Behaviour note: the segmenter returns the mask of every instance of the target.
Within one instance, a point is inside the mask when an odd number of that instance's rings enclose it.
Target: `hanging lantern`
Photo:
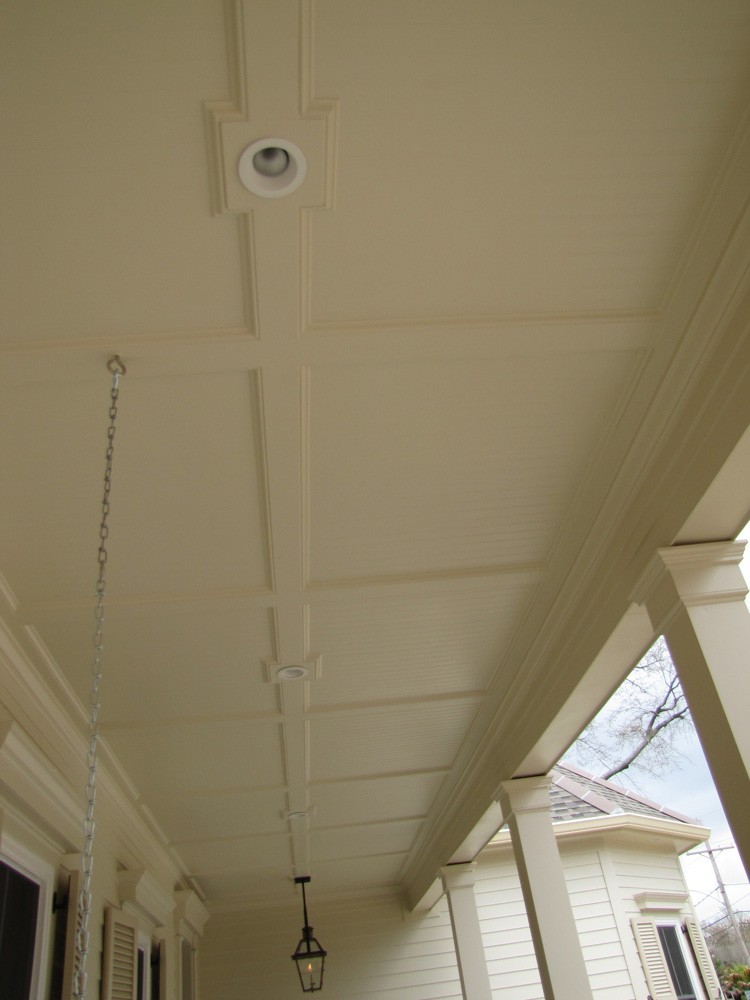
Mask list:
[[[303,992],[314,992],[322,989],[325,958],[327,953],[313,935],[313,928],[309,925],[306,904],[305,885],[310,882],[310,876],[295,877],[295,884],[302,884],[304,923],[302,930],[302,936],[292,957],[296,964]]]

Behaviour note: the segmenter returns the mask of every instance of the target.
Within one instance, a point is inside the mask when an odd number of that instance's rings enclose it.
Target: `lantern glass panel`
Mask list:
[[[320,953],[300,954],[300,948],[294,957],[296,962],[302,988],[304,992],[313,992],[322,989],[324,963],[325,955]]]

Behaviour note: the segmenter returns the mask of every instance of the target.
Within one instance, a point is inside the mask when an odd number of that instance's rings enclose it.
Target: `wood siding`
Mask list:
[[[505,1000],[541,1000],[543,993],[515,863],[510,851],[496,852],[488,851],[479,862],[475,891],[494,998]],[[578,850],[562,849],[563,865],[588,973],[594,994],[608,1000],[633,1000],[634,995],[612,908],[608,889],[597,850],[592,847]]]
[[[461,994],[449,917],[444,899],[428,917],[405,916],[397,901],[377,901],[333,907],[314,902],[310,914],[316,934],[328,952],[324,987],[327,1000],[460,1000]],[[561,842],[563,865],[592,990],[597,1000],[643,1000],[648,990],[641,974],[634,940],[622,940],[621,934],[633,937],[628,918],[640,914],[633,894],[650,890],[685,891],[679,861],[666,847],[643,850],[591,841],[582,846]],[[301,910],[297,900],[284,910],[270,910],[265,914],[230,913],[213,915],[206,928],[201,957],[201,995],[212,1000],[245,1000],[250,991],[266,1000],[290,1000],[299,996],[299,984],[290,957],[300,936]],[[518,875],[510,849],[503,851],[487,850],[478,863],[475,894],[494,1000],[542,1000],[543,994]],[[630,948],[630,967],[625,953]]]
[[[427,917],[405,916],[397,901],[376,901],[344,907],[327,907],[315,902],[309,914],[316,934],[327,951],[324,986],[326,1000],[347,1000],[360,997],[376,1000],[460,1000],[461,992],[449,917],[444,902]],[[216,914],[206,926],[201,959],[201,995],[216,1000],[245,1000],[250,992],[267,1000],[296,1000],[301,990],[291,957],[301,933],[301,907],[296,900],[288,909],[270,911],[264,915]]]

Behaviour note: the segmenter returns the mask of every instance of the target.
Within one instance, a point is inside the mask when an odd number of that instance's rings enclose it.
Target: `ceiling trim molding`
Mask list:
[[[309,317],[303,328],[303,333],[312,337],[322,336],[327,334],[404,332],[409,331],[483,329],[497,331],[512,327],[526,327],[553,328],[564,326],[579,328],[583,325],[637,325],[654,325],[660,321],[662,314],[660,310],[651,309],[625,310],[504,313],[424,316],[374,320],[357,318],[333,321],[313,321]]]
[[[67,797],[71,788],[84,789],[88,740],[85,731],[86,713],[70,687],[56,669],[56,682],[54,686],[40,677],[36,666],[6,629],[0,623],[0,689],[4,693],[0,700],[14,707],[15,717],[27,720],[23,731],[16,723],[5,737],[10,748],[18,748],[12,759],[17,761],[19,752],[25,757],[23,767],[11,772],[19,779],[13,791],[24,802],[39,792],[27,777],[37,769],[37,784],[41,789],[55,780]],[[138,810],[138,793],[103,737],[99,742],[99,775],[97,828],[117,858],[128,867],[152,866],[177,881],[184,878],[185,868],[171,850],[163,831]],[[84,799],[81,792],[81,821],[76,832],[72,827],[70,818],[60,820],[64,834],[74,849],[83,836]]]
[[[67,850],[72,850],[83,838],[83,823],[85,808],[83,796],[75,796],[68,783],[60,780],[60,773],[43,754],[23,730],[15,723],[5,725],[4,731],[0,731],[0,783],[21,801],[54,832],[66,840]]]
[[[523,581],[530,584],[540,582],[544,577],[547,567],[541,563],[527,563],[469,567],[441,570],[428,570],[423,572],[352,577],[348,578],[316,579],[306,581],[305,590],[311,592],[356,589],[374,587],[404,586],[417,585],[434,581],[435,583],[487,578],[511,578],[515,581],[519,577],[527,578]]]

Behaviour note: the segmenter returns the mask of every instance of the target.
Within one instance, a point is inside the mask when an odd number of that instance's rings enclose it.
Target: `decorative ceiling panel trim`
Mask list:
[[[298,224],[302,231],[300,255],[300,328],[304,328],[308,309],[310,268],[307,251],[308,211],[311,206],[329,208],[334,206],[338,125],[338,100],[314,97],[314,4],[305,0],[282,0],[290,11],[296,4],[299,27],[299,40],[296,65],[288,65],[286,47],[281,39],[277,43],[278,66],[286,67],[298,79],[296,108],[288,106],[279,114],[283,99],[269,101],[268,87],[278,83],[278,73],[270,84],[254,76],[250,65],[253,55],[248,48],[248,22],[262,13],[257,9],[245,11],[245,4],[239,0],[229,0],[225,5],[230,92],[229,100],[204,104],[204,117],[208,156],[212,210],[215,215],[230,212],[247,214],[240,224],[241,258],[246,316],[249,330],[256,336],[259,330],[257,279],[253,248],[256,220],[251,213],[300,210]],[[308,175],[298,191],[270,203],[245,189],[239,180],[236,165],[244,148],[264,135],[281,136],[303,150],[308,162]]]
[[[20,363],[25,356],[31,357],[34,366],[38,365],[40,356],[50,356],[56,366],[62,362],[65,367],[60,371],[55,367],[55,375],[79,379],[89,376],[91,362],[87,359],[93,358],[98,366],[115,353],[127,358],[128,368],[131,373],[132,358],[128,356],[127,347],[133,345],[150,354],[163,348],[171,352],[177,347],[188,349],[205,344],[208,349],[216,350],[217,344],[224,343],[233,347],[250,339],[251,333],[246,327],[219,327],[215,328],[177,331],[119,333],[115,335],[104,332],[100,335],[88,338],[73,338],[14,341],[0,342],[0,356],[5,357],[17,356]],[[21,379],[15,372],[3,373],[4,380],[11,373],[15,379],[26,381],[41,381],[38,370],[28,367],[29,375]],[[180,360],[173,353],[171,359],[180,368]],[[68,357],[75,360],[65,362]]]
[[[260,517],[263,527],[263,547],[265,576],[268,591],[274,592],[276,588],[275,570],[272,552],[272,529],[271,516],[270,483],[267,448],[267,437],[265,419],[266,409],[264,403],[262,372],[259,368],[251,371],[250,376],[251,410],[251,422],[258,482],[258,498],[260,505]]]
[[[245,75],[245,61],[243,57],[243,5],[241,0],[225,0],[224,6],[227,47],[227,65],[230,99],[221,101],[208,101],[204,103],[204,122],[208,152],[211,207],[214,215],[222,214],[227,201],[222,156],[221,126],[224,121],[241,121],[247,119],[247,87]]]
[[[201,603],[208,604],[230,600],[267,600],[273,592],[269,586],[252,586],[182,593],[170,592],[107,597],[108,608],[135,608],[164,605],[185,606]],[[65,600],[31,601],[20,604],[18,612],[20,621],[25,624],[33,624],[40,613],[59,611],[67,611],[90,608],[91,604],[90,598],[74,598]]]
[[[314,78],[314,60],[316,0],[299,0],[300,18],[300,114],[306,118],[321,118],[325,123],[325,159],[326,167],[324,185],[324,200],[323,204],[326,209],[335,209],[338,134],[339,120],[339,100],[335,98],[323,98],[315,95]],[[303,216],[307,217],[310,211],[304,211]]]
[[[402,824],[416,824],[425,819],[425,815],[409,814],[405,814],[387,818],[368,820],[350,823],[336,823],[328,825],[321,825],[315,824],[313,828],[313,832],[318,833],[323,833],[334,830],[354,830],[366,828],[392,826]]]
[[[446,775],[450,773],[450,765],[436,767],[411,769],[354,775],[349,777],[339,777],[313,778],[309,781],[311,786],[333,786],[344,783],[361,782],[365,783],[376,782],[384,780],[435,775]]]
[[[316,866],[322,866],[328,863],[332,864],[336,864],[354,861],[366,861],[371,862],[380,858],[408,858],[408,850],[394,850],[392,851],[375,851],[361,854],[341,855],[334,856],[336,857],[316,859],[314,863]]]
[[[276,711],[266,710],[257,712],[251,711],[224,713],[203,714],[199,716],[183,716],[174,718],[162,717],[158,719],[128,722],[114,722],[102,724],[102,731],[106,733],[137,732],[153,730],[161,731],[168,728],[177,729],[216,724],[243,722],[266,722],[271,721],[282,722],[283,716]]]
[[[237,217],[240,263],[243,303],[243,310],[248,334],[258,339],[260,338],[260,326],[258,312],[258,301],[255,242],[254,237],[254,229],[251,215]]]
[[[543,580],[547,567],[541,563],[529,563],[486,566],[488,567],[474,566],[457,569],[376,575],[334,579],[306,580],[305,589],[312,592],[357,589],[361,588],[418,585],[430,582],[436,583],[485,578],[523,578],[523,583],[533,584]]]
[[[326,704],[311,707],[306,711],[310,718],[321,718],[329,716],[358,713],[377,714],[394,709],[401,710],[410,705],[417,706],[423,706],[445,702],[456,703],[464,701],[480,703],[486,691],[482,690],[461,691],[405,697],[400,697],[396,699],[383,699],[361,702]]]
[[[351,333],[382,333],[393,331],[490,328],[495,329],[510,326],[576,326],[594,324],[654,324],[662,317],[659,309],[612,310],[583,312],[538,312],[452,315],[448,316],[442,315],[372,320],[357,318],[337,321],[315,322],[308,307],[305,317],[304,333],[312,335]],[[311,245],[312,239],[311,222],[303,230],[307,245],[305,266],[309,269],[312,253]]]
[[[311,452],[312,416],[311,411],[312,399],[310,366],[304,365],[300,371],[300,478],[301,530],[301,567],[303,591],[308,589],[311,569],[311,526],[312,486]],[[309,607],[306,622],[306,642],[309,638]]]
[[[151,378],[163,376],[188,375],[234,371],[247,371],[257,366],[258,342],[243,329],[215,330],[198,333],[167,334],[163,336],[109,337],[93,341],[59,342],[45,341],[34,344],[10,345],[6,348],[0,347],[0,385],[16,385],[29,386],[40,383],[90,382],[100,384],[105,363],[114,354],[118,354],[128,362],[128,379],[146,375]]]
[[[332,206],[334,196],[338,101],[313,97],[313,9],[308,0],[278,0],[274,5],[281,23],[290,22],[295,10],[299,33],[296,57],[292,62],[290,54],[290,40],[285,30],[265,35],[263,57],[276,63],[270,81],[261,69],[256,72],[257,51],[253,51],[253,41],[262,35],[263,8],[250,6],[241,0],[228,0],[226,7],[227,40],[230,92],[228,100],[204,102],[204,119],[208,156],[212,212],[217,214]],[[241,154],[248,145],[265,136],[279,136],[302,149],[308,161],[308,175],[300,188],[269,205],[266,199],[251,192],[240,181],[237,166]],[[290,77],[296,79],[296,97],[293,105],[289,97],[291,90]]]

